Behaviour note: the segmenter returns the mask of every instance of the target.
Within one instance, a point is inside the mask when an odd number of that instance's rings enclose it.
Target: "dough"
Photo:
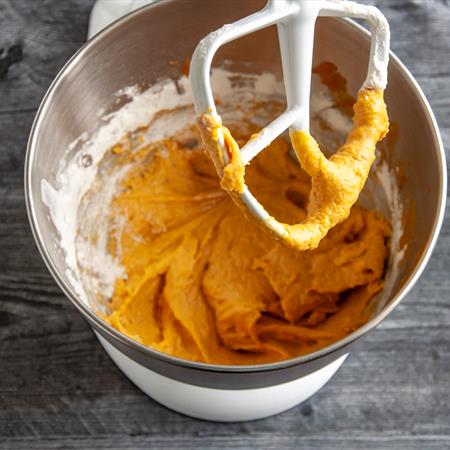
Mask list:
[[[331,228],[348,217],[351,207],[355,204],[366,181],[375,156],[376,143],[387,135],[389,125],[386,107],[383,98],[383,89],[364,89],[359,92],[354,108],[353,128],[344,145],[328,159],[323,155],[317,143],[309,133],[297,130],[290,133],[292,144],[302,168],[311,176],[312,182],[309,205],[306,216],[301,222],[293,224],[282,224],[286,234],[282,239],[285,245],[300,251],[315,249]],[[213,161],[221,177],[221,186],[231,194],[233,199],[242,206],[238,194],[243,192],[245,184],[245,167],[241,159],[239,146],[227,128],[222,125],[210,114],[204,114],[197,120],[205,149]],[[229,162],[225,165],[222,160],[222,150],[219,144],[219,129],[223,133],[225,144],[228,150]],[[266,226],[261,228],[270,231]]]
[[[180,135],[148,146],[138,151],[117,151],[117,157],[134,164],[123,180],[120,191],[111,204],[110,252],[123,264],[126,276],[116,282],[108,319],[115,328],[139,342],[165,353],[190,360],[221,364],[256,364],[277,361],[308,353],[328,345],[361,326],[370,317],[372,297],[381,290],[388,252],[387,242],[390,231],[388,223],[374,212],[353,206],[345,220],[333,227],[313,250],[299,252],[282,245],[245,217],[221,186],[212,162],[202,149],[194,131]],[[290,155],[288,142],[280,137],[246,167],[245,179],[248,186],[272,216],[289,225],[301,223],[311,215],[311,178]],[[304,144],[302,136],[293,136],[298,151]],[[248,138],[232,131],[238,141]],[[380,137],[379,130],[371,139]],[[364,167],[361,180],[367,175]]]

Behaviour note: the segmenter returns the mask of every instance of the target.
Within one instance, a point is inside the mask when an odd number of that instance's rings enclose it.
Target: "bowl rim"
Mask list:
[[[39,107],[32,125],[25,155],[24,182],[26,210],[33,236],[39,251],[49,271],[65,295],[86,318],[113,341],[117,339],[123,344],[148,357],[173,365],[209,372],[217,372],[235,374],[265,372],[283,369],[316,361],[332,354],[356,341],[378,325],[393,311],[410,291],[422,274],[436,244],[443,221],[446,206],[447,174],[445,152],[438,125],[430,105],[418,83],[406,67],[394,53],[390,50],[389,61],[404,75],[404,80],[416,95],[431,129],[439,168],[438,207],[435,215],[431,234],[412,272],[404,282],[399,291],[378,314],[352,333],[326,347],[308,354],[277,362],[242,366],[204,363],[187,360],[163,353],[139,343],[121,333],[97,315],[63,279],[62,272],[55,264],[46,248],[37,219],[34,202],[31,193],[32,165],[37,149],[37,136],[42,125],[47,111],[57,89],[70,71],[91,47],[130,20],[165,1],[155,0],[154,1],[118,19],[96,34],[83,45],[62,67],[46,92]],[[371,36],[366,29],[351,19],[332,18],[342,22],[353,29],[365,40]]]

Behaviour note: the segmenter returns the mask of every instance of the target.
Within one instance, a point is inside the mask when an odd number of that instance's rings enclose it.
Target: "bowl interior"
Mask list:
[[[90,135],[102,124],[98,111],[111,112],[123,105],[115,95],[119,89],[136,84],[145,89],[164,77],[177,78],[181,69],[169,63],[174,60],[181,61],[190,57],[200,38],[226,23],[232,22],[261,8],[266,1],[252,0],[240,0],[238,9],[234,0],[215,2],[204,0],[167,0],[145,8],[120,21],[96,37],[70,61],[55,82],[44,101],[33,129],[27,161],[27,194],[32,224],[41,250],[54,275],[73,299],[77,300],[64,255],[60,248],[59,237],[41,194],[41,182],[44,178],[53,185],[62,158],[67,156],[67,148],[83,133]],[[397,302],[399,294],[414,276],[434,237],[442,204],[442,188],[445,176],[440,154],[439,141],[426,104],[410,77],[398,61],[391,58],[386,96],[391,122],[398,126],[398,135],[391,156],[393,166],[400,165],[402,172],[401,198],[407,209],[406,222],[408,245],[388,302]],[[322,18],[317,23],[314,53],[315,64],[326,60],[335,63],[347,80],[350,93],[355,95],[365,77],[369,54],[370,41],[362,32],[346,21]],[[227,45],[217,55],[216,62],[227,60],[233,61],[230,69],[242,71],[270,71],[281,76],[281,70],[276,27],[271,27]],[[75,144],[70,151],[75,152],[79,149]],[[247,65],[248,60],[252,62],[251,69]]]

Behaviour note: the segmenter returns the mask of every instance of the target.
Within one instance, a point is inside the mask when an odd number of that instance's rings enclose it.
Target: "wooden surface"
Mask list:
[[[169,411],[148,398],[130,383],[112,363],[81,316],[63,295],[49,274],[34,245],[26,217],[23,189],[23,164],[27,137],[38,105],[54,76],[85,39],[92,0],[0,0],[0,142],[0,449],[53,449],[60,448],[93,449],[189,448],[196,449],[228,448],[315,449],[450,449],[450,223],[446,221],[437,247],[425,273],[413,291],[398,309],[354,351],[332,381],[308,402],[276,417],[251,423],[235,424],[214,424],[191,419]],[[387,15],[392,27],[392,47],[417,78],[435,111],[447,149],[450,142],[450,3],[446,0],[385,0],[375,2]]]

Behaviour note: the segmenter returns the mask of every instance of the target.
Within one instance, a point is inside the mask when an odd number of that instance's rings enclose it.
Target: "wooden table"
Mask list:
[[[446,221],[437,247],[425,273],[413,291],[397,310],[354,351],[332,381],[308,402],[281,415],[252,423],[218,424],[194,420],[167,410],[144,395],[117,369],[96,340],[90,328],[53,281],[35,247],[26,218],[23,188],[23,166],[27,136],[39,103],[53,78],[65,62],[84,43],[92,0],[0,0],[0,135],[0,449],[54,449],[58,448],[109,449],[171,448],[208,449],[216,448],[363,449],[387,448],[428,450],[450,448],[450,225]],[[448,0],[384,0],[375,2],[386,14],[392,26],[392,48],[417,78],[435,111],[447,149],[450,142],[450,7]]]

